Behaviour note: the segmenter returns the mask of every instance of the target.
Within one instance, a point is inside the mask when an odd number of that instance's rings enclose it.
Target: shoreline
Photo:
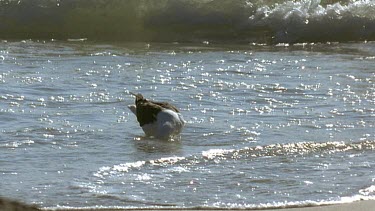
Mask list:
[[[316,206],[298,207],[292,207],[282,208],[284,207],[276,208],[257,208],[251,209],[241,208],[237,209],[215,208],[156,208],[99,208],[101,207],[95,208],[39,208],[33,205],[29,205],[16,201],[4,198],[0,198],[0,211],[14,211],[18,210],[29,211],[136,211],[149,210],[156,211],[177,210],[182,211],[186,210],[197,211],[215,211],[238,210],[251,210],[274,211],[331,211],[364,211],[373,210],[375,206],[375,200],[365,200],[357,201],[349,203],[336,204]]]
[[[349,203],[336,204],[315,206],[300,207],[274,208],[256,208],[252,209],[240,208],[229,209],[223,208],[165,208],[124,208],[72,208],[40,209],[46,211],[140,211],[144,210],[155,211],[164,211],[168,210],[185,211],[217,211],[240,210],[247,210],[252,211],[250,210],[273,211],[368,211],[374,209],[375,205],[375,200],[360,200],[362,201],[357,201]]]

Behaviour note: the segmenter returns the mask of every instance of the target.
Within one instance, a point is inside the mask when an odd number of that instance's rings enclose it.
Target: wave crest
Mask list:
[[[191,42],[201,42],[205,41],[222,42],[294,43],[301,42],[352,41],[375,40],[375,2],[370,0],[350,1],[328,1],[312,0],[294,1],[268,0],[264,1],[256,0],[252,1],[244,0],[235,1],[229,0],[157,0],[153,1],[141,0],[63,0],[2,0],[0,4],[0,15],[2,19],[0,26],[0,39],[69,39],[86,38],[90,40],[118,41]]]

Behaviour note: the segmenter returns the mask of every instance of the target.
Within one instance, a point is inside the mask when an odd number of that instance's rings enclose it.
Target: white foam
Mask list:
[[[120,175],[135,169],[139,169],[145,166],[168,166],[173,165],[182,160],[187,159],[184,157],[180,157],[175,156],[171,157],[168,157],[157,159],[146,161],[137,161],[114,165],[112,167],[106,166],[100,168],[94,175],[95,176],[103,179],[104,177],[111,176]]]
[[[202,156],[207,159],[213,159],[219,157],[225,156],[226,154],[234,152],[236,150],[230,149],[231,150],[221,149],[209,149],[211,150],[204,151],[202,152]]]
[[[180,161],[185,159],[185,157],[179,157],[175,156],[177,157],[170,157],[162,158],[154,160],[151,160],[150,163],[152,165],[172,165]]]
[[[0,147],[5,148],[17,148],[23,145],[30,145],[36,143],[32,140],[24,140],[22,141],[15,141],[3,144],[0,144]]]
[[[135,168],[139,168],[145,164],[147,162],[143,161],[137,161],[135,162],[122,164],[116,165],[111,169],[118,172],[128,172],[129,170],[130,169]]]
[[[375,18],[375,1],[367,0],[350,2],[346,5],[338,3],[324,6],[322,5],[320,0],[303,0],[301,1],[287,1],[281,4],[276,4],[271,7],[267,5],[259,8],[257,10],[254,14],[249,17],[250,25],[267,27],[274,31],[274,38],[276,43],[284,43],[293,42],[299,39],[304,40],[310,40],[316,33],[316,39],[330,40],[333,36],[339,40],[347,35],[339,33],[337,30],[342,30],[344,31],[359,25],[358,19],[364,21],[363,24],[368,23]],[[366,35],[366,30],[364,27],[362,31],[354,31],[355,36],[361,37],[361,34]]]
[[[372,186],[359,190],[359,193],[364,196],[371,196],[375,197],[375,185],[372,185]]]

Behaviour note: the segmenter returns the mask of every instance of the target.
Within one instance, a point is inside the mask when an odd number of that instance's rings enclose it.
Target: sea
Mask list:
[[[375,0],[322,1],[318,0],[285,1],[275,0],[13,0],[0,0],[0,197],[10,198],[47,209],[200,209],[269,209],[317,206],[375,199]],[[128,108],[135,100],[130,92],[143,94],[147,99],[170,102],[179,108],[186,121],[185,127],[179,136],[167,141],[145,136],[134,115]]]

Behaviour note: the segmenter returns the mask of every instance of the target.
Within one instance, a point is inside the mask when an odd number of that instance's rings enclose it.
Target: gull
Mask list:
[[[158,102],[150,100],[144,98],[142,94],[135,94],[131,92],[129,93],[135,96],[135,105],[129,105],[128,108],[135,114],[140,125],[146,135],[160,139],[167,140],[172,138],[180,133],[185,124],[185,122],[182,115],[176,107],[167,102]]]

